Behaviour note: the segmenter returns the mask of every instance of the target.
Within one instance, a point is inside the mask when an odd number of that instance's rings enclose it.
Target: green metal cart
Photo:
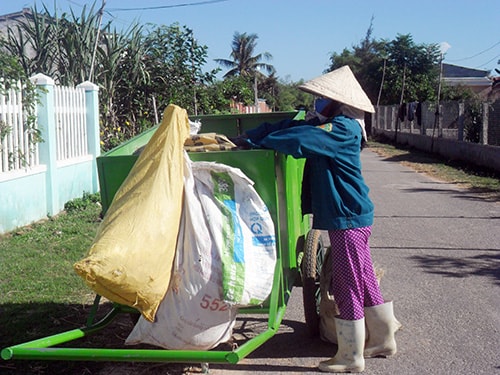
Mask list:
[[[161,362],[196,363],[237,363],[273,336],[279,330],[293,286],[302,285],[303,289],[305,320],[312,335],[318,333],[319,277],[322,264],[324,249],[319,231],[310,230],[310,218],[301,214],[300,199],[304,160],[299,160],[274,152],[273,150],[251,150],[200,152],[189,153],[192,161],[213,161],[239,168],[255,183],[254,187],[268,207],[275,225],[277,254],[277,260],[271,294],[262,306],[240,309],[239,314],[267,314],[267,329],[230,351],[214,349],[207,351],[123,348],[117,349],[68,347],[67,343],[101,331],[115,319],[118,314],[137,312],[130,307],[114,304],[112,310],[102,319],[96,322],[96,316],[101,296],[96,296],[93,307],[85,325],[80,328],[3,349],[0,356],[5,360],[14,359],[37,360]],[[153,128],[97,158],[97,164],[103,213],[108,209],[116,192],[137,159],[137,151],[147,143],[157,128]],[[202,121],[202,132],[214,132],[234,137],[263,122],[271,122],[302,115],[296,112],[214,116],[199,116],[190,119]]]

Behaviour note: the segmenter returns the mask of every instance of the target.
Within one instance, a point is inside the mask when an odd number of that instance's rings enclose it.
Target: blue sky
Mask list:
[[[341,53],[343,49],[357,45],[365,36],[373,15],[373,38],[392,40],[399,34],[411,34],[416,44],[428,44],[445,42],[451,46],[445,54],[445,63],[486,70],[500,69],[496,62],[500,59],[500,34],[499,30],[500,0],[421,0],[417,1],[379,0],[231,0],[105,0],[105,20],[111,20],[118,29],[125,28],[133,22],[171,25],[176,22],[192,29],[198,42],[208,46],[209,61],[206,66],[207,70],[218,66],[211,60],[218,58],[229,58],[234,31],[258,34],[257,52],[270,52],[274,57],[269,63],[274,65],[280,78],[288,81],[307,80],[322,74],[329,64],[329,56],[334,52]],[[36,3],[40,9],[41,0],[0,0],[0,15],[17,12]],[[70,7],[79,15],[84,4],[90,5],[94,1],[76,0],[55,0],[58,11],[67,11]],[[54,0],[46,0],[49,9],[54,10]],[[97,0],[95,5],[100,6],[103,0]],[[146,9],[155,7],[165,7],[161,9]]]

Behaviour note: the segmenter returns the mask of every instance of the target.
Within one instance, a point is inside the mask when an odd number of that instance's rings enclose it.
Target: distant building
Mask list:
[[[28,8],[23,8],[21,11],[4,15],[0,15],[0,38],[6,39],[8,35],[8,30],[12,29],[16,38],[18,38],[18,34],[15,28],[22,22],[28,20],[32,21],[33,17],[32,9]],[[28,45],[25,51],[26,55],[30,57],[34,57],[34,52],[32,48]]]
[[[448,86],[460,86],[470,88],[475,93],[485,98],[491,90],[492,84],[492,80],[489,76],[489,70],[481,70],[468,68],[444,63],[443,66],[443,83]]]
[[[252,105],[245,105],[241,102],[231,101],[231,111],[237,113],[246,113],[244,114],[253,113],[265,113],[272,112],[271,108],[269,106],[266,102],[265,99],[258,99],[258,106]]]
[[[23,21],[27,17],[31,17],[32,13],[31,8],[23,8],[22,11],[4,15],[0,15],[0,34],[7,35],[7,30],[15,26],[19,21]]]

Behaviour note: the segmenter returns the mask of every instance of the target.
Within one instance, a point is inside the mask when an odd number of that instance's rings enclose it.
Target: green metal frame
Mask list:
[[[294,159],[270,150],[247,150],[245,151],[190,153],[190,158],[194,161],[204,160],[218,162],[240,168],[255,184],[255,188],[267,205],[275,224],[277,251],[277,260],[271,294],[263,306],[240,309],[239,314],[268,314],[268,323],[265,331],[248,340],[232,351],[212,350],[208,351],[188,350],[142,349],[69,348],[56,346],[97,333],[111,323],[118,314],[134,312],[133,308],[114,303],[112,310],[100,321],[94,322],[99,306],[100,296],[96,296],[92,310],[84,327],[6,348],[1,351],[2,359],[86,361],[111,361],[226,363],[236,364],[272,337],[279,330],[293,286],[297,283],[299,270],[297,259],[306,234],[310,229],[308,217],[302,217],[300,209],[300,186],[302,177],[303,161]],[[114,195],[129,172],[138,156],[133,153],[147,143],[156,129],[151,129],[98,158],[97,163],[101,189],[101,198],[104,212],[109,207]],[[231,135],[239,134],[246,128],[265,121],[274,121],[290,117],[290,113],[280,114],[244,116],[206,116],[201,118],[203,126],[201,131],[216,131]],[[224,123],[224,130],[216,128]]]

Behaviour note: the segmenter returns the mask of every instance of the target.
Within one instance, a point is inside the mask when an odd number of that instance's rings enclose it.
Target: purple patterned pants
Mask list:
[[[330,291],[337,303],[340,312],[339,318],[343,320],[358,320],[364,317],[364,307],[376,306],[384,303],[383,299],[375,274],[368,242],[371,232],[371,227],[363,227],[354,229],[340,230],[332,230],[328,231],[331,245],[332,277]]]

